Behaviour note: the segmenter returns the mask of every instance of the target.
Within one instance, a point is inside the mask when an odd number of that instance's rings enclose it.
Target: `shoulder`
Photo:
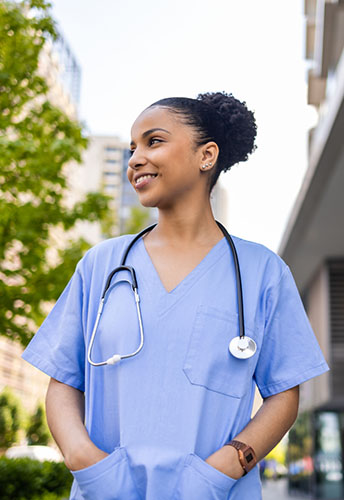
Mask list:
[[[77,268],[82,274],[86,272],[91,272],[94,267],[101,268],[107,267],[108,264],[113,263],[119,263],[125,250],[129,244],[136,235],[134,234],[127,234],[105,240],[97,244],[88,250],[78,264]]]
[[[290,270],[282,258],[276,253],[264,245],[253,241],[246,240],[236,236],[232,236],[235,245],[237,250],[240,267],[244,269],[258,278],[260,276],[263,281],[267,281],[271,284],[278,284],[284,274]]]

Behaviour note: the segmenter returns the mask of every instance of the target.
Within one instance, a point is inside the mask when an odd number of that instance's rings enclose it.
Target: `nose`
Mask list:
[[[136,169],[142,166],[146,163],[146,161],[144,157],[141,153],[137,147],[133,152],[128,162],[128,166],[133,169]]]

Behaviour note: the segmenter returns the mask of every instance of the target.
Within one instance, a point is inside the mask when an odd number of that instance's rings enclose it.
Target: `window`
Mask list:
[[[107,184],[104,186],[104,190],[107,192],[113,192],[117,190],[118,188],[119,187],[115,184]]]

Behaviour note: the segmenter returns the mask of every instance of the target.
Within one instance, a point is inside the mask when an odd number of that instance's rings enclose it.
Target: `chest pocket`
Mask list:
[[[199,306],[197,312],[186,355],[184,362],[183,371],[191,383],[222,394],[236,398],[241,398],[252,387],[252,379],[258,356],[258,351],[249,359],[236,359],[229,351],[228,347],[231,339],[239,335],[238,317],[234,315],[210,306]],[[255,340],[254,333],[245,326],[245,333]]]

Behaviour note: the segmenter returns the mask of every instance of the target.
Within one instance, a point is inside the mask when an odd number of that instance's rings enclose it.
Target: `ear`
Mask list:
[[[218,146],[215,142],[211,141],[201,146],[201,163],[200,167],[202,171],[204,171],[211,170],[215,165],[219,154],[219,150]]]

